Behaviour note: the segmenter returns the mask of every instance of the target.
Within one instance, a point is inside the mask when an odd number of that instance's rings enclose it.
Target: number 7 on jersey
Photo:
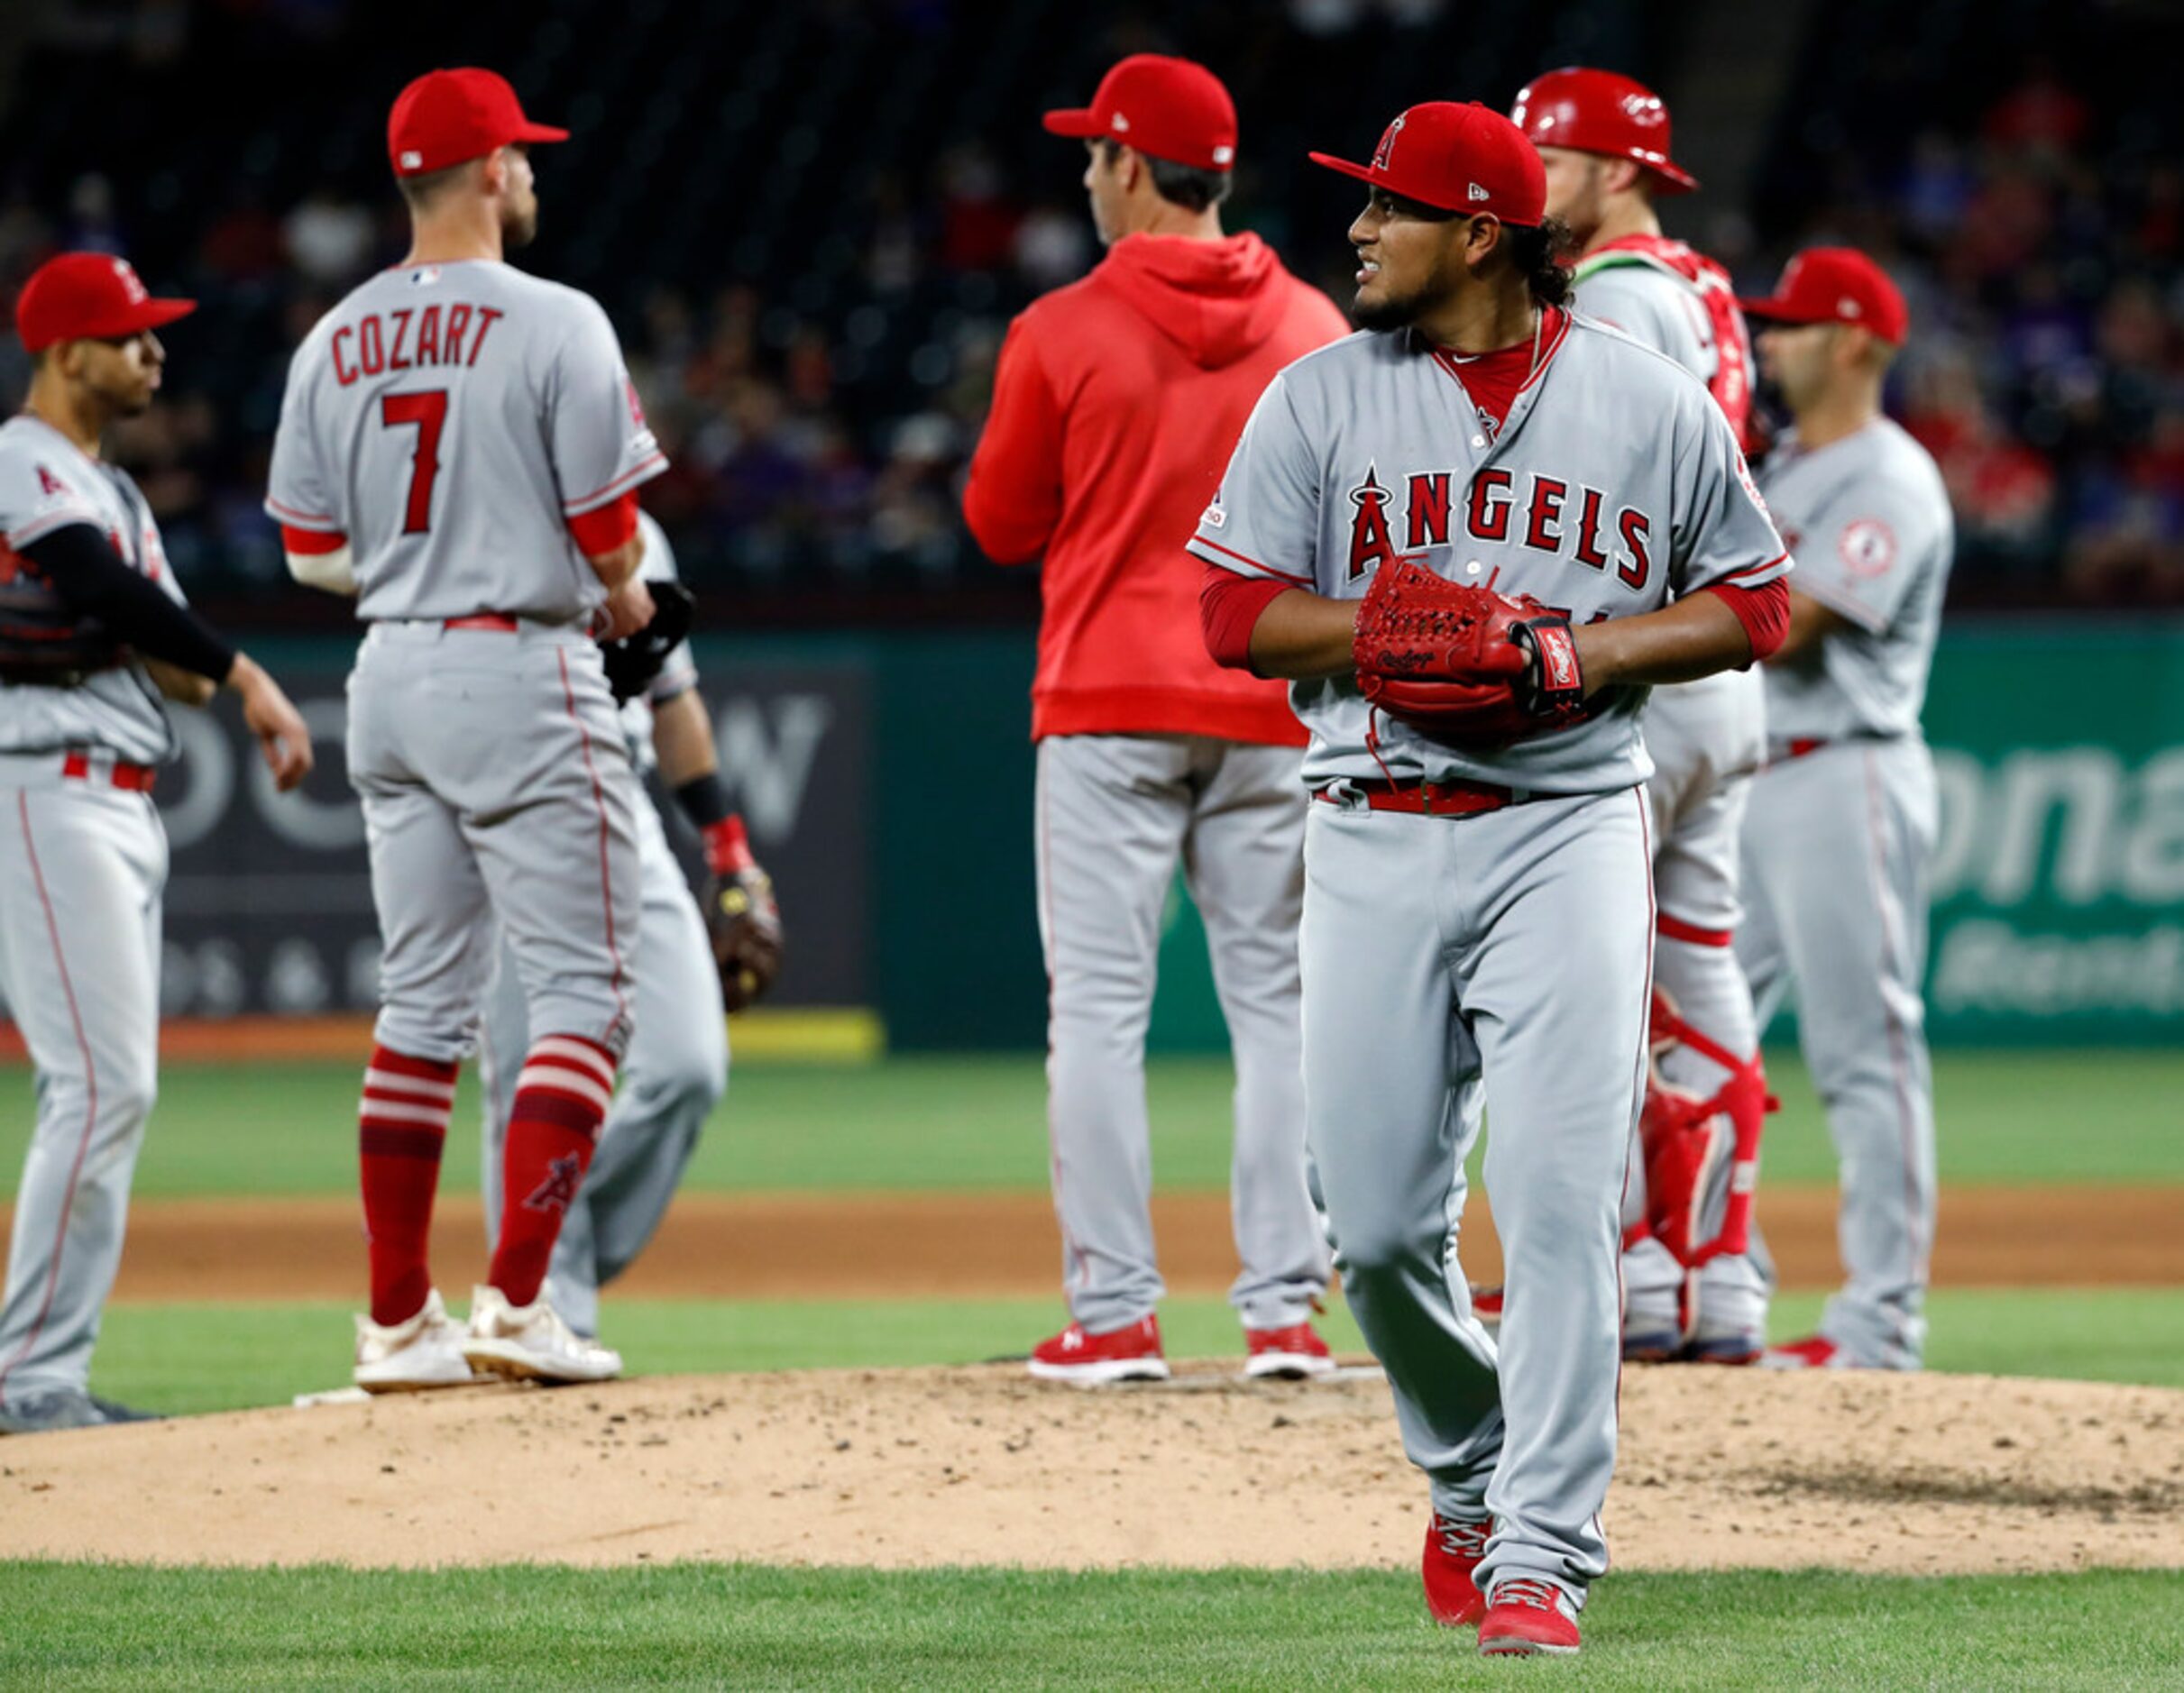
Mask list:
[[[411,476],[403,529],[404,534],[429,533],[432,491],[440,467],[437,450],[448,407],[448,395],[445,389],[414,392],[385,394],[381,399],[381,421],[385,427],[414,426],[418,431],[411,463]]]

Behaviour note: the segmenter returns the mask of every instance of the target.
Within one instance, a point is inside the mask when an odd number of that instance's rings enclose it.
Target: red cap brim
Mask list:
[[[197,301],[178,297],[149,299],[143,311],[137,315],[143,318],[142,328],[159,328],[192,314],[197,307]]]
[[[511,142],[527,143],[566,142],[571,133],[566,129],[533,123],[527,120],[515,135],[510,138]]]
[[[1754,298],[1737,297],[1737,305],[1748,316],[1798,325],[1840,321],[1833,314],[1810,311],[1799,312],[1792,308],[1787,302],[1772,297]]]
[[[1090,108],[1049,110],[1042,117],[1042,127],[1051,133],[1074,139],[1094,139],[1107,133]]]

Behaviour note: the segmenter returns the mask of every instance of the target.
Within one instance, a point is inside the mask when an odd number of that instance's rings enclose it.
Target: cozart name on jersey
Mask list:
[[[1459,513],[1464,535],[1484,544],[1515,544],[1555,557],[1568,552],[1576,563],[1604,574],[1611,569],[1617,580],[1632,593],[1642,592],[1650,578],[1652,522],[1644,512],[1628,506],[1611,507],[1603,490],[1537,472],[1527,472],[1520,486],[1516,471],[1490,466],[1474,472]],[[1354,581],[1376,566],[1451,540],[1453,471],[1418,471],[1402,478],[1406,494],[1400,526],[1393,519],[1393,490],[1381,481],[1376,466],[1369,465],[1362,480],[1347,490],[1354,509],[1347,570]],[[1399,548],[1394,538],[1399,526],[1404,543]]]
[[[344,388],[362,378],[418,368],[474,367],[494,324],[507,315],[495,307],[453,302],[444,307],[438,303],[364,315],[355,324],[340,325],[330,337],[329,352],[335,380]]]

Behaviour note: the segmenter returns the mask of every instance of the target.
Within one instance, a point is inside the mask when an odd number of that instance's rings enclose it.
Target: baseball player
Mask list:
[[[1085,142],[1090,215],[1108,255],[1090,275],[1037,301],[1013,323],[997,367],[992,411],[970,469],[963,511],[982,548],[999,563],[1042,560],[1043,613],[1032,702],[1039,922],[1049,976],[1050,1163],[1071,1322],[1032,1353],[1033,1376],[1083,1385],[1168,1376],[1155,1311],[1164,1287],[1155,1263],[1143,1054],[1166,897],[1180,862],[1204,922],[1237,1074],[1231,1203],[1241,1271],[1230,1294],[1245,1332],[1247,1375],[1316,1376],[1334,1364],[1309,1319],[1330,1270],[1305,1176],[1296,944],[1305,802],[1297,778],[1303,733],[1277,684],[1216,667],[1194,634],[1199,574],[1178,548],[1214,491],[1225,454],[1273,373],[1345,329],[1332,301],[1291,276],[1256,235],[1224,235],[1220,213],[1235,162],[1237,121],[1228,91],[1207,69],[1185,59],[1141,53],[1114,66],[1087,107],[1046,114],[1047,131]]]
[[[313,765],[307,731],[278,684],[186,609],[151,510],[131,477],[102,459],[101,438],[114,419],[145,412],[160,385],[165,353],[155,332],[195,309],[190,300],[153,298],[127,261],[104,253],[69,252],[40,266],[21,290],[14,321],[34,369],[23,409],[0,426],[0,986],[36,1069],[37,1109],[16,1203],[0,1327],[0,1432],[17,1433],[138,1420],[143,1414],[88,1394],[86,1381],[102,1310],[121,1258],[129,1185],[156,1086],[161,904],[168,843],[151,796],[158,769],[177,755],[162,697],[203,706],[222,685],[236,692],[278,788],[295,788]]]
[[[1854,250],[1818,248],[1794,258],[1771,297],[1744,304],[1760,324],[1760,357],[1794,422],[1768,459],[1763,489],[1799,562],[1787,636],[1765,671],[1771,750],[1743,825],[1749,915],[1736,944],[1764,1024],[1795,980],[1801,1043],[1841,1163],[1839,1239],[1849,1281],[1827,1305],[1818,1335],[1768,1351],[1763,1362],[1777,1367],[1919,1366],[1926,1326],[1922,1313],[1936,1203],[1934,1124],[1922,1007],[1929,874],[1939,821],[1934,771],[1919,726],[1953,549],[1953,518],[1941,474],[1928,453],[1880,410],[1884,374],[1904,341],[1909,317],[1901,294],[1878,265]]]
[[[1485,1653],[1576,1651],[1578,1611],[1607,1558],[1597,1519],[1614,1460],[1619,1350],[1619,1202],[1642,1090],[1654,918],[1641,718],[1647,688],[1748,663],[1770,650],[1786,615],[1786,555],[1746,471],[1733,431],[1702,384],[1669,360],[1569,310],[1539,155],[1510,121],[1477,105],[1417,105],[1390,124],[1368,163],[1312,158],[1372,186],[1349,236],[1359,255],[1354,335],[1285,369],[1262,397],[1189,549],[1211,568],[1203,604],[1207,645],[1226,663],[1293,679],[1292,700],[1313,735],[1302,768],[1311,795],[1300,947],[1308,1141],[1350,1304],[1390,1379],[1408,1452],[1429,1478],[1433,1509],[1422,1564],[1430,1613],[1445,1624],[1479,1622]],[[1484,1173],[1508,1269],[1499,1342],[1473,1314],[1452,1241],[1482,1105],[1491,1124]]]
[[[1750,1364],[1763,1349],[1766,1282],[1746,1250],[1750,1198],[1766,1100],[1750,997],[1731,948],[1739,917],[1739,830],[1751,778],[1765,756],[1764,697],[1758,671],[1741,668],[1657,691],[1646,716],[1657,909],[1656,1039],[1662,1049],[1624,1206],[1624,1356],[1634,1360]],[[1547,185],[1547,213],[1568,225],[1579,253],[1573,272],[1577,307],[1675,360],[1707,385],[1743,445],[1749,445],[1752,352],[1727,271],[1684,243],[1663,237],[1655,198],[1695,190],[1698,182],[1672,159],[1669,112],[1651,89],[1610,70],[1571,67],[1542,74],[1519,93],[1510,117],[1539,150]]]
[[[482,1371],[551,1382],[602,1379],[619,1372],[618,1355],[572,1332],[542,1290],[561,1221],[590,1161],[631,1030],[640,904],[638,787],[593,631],[622,636],[649,620],[634,490],[665,468],[604,312],[586,296],[512,269],[502,256],[534,233],[538,210],[528,147],[567,135],[528,119],[502,78],[470,69],[429,72],[405,88],[390,113],[388,145],[414,230],[408,257],[355,288],[314,327],[293,358],[274,446],[267,500],[298,580],[353,594],[368,630],[349,682],[348,774],[362,801],[382,950],[382,1001],[360,1109],[360,1164],[371,1271],[371,1311],[359,1319],[354,1380],[372,1392],[450,1386]],[[474,1035],[497,924],[523,982],[529,1036],[506,1132],[502,1220],[486,1284],[475,1290],[466,1333],[447,1316],[427,1266],[427,1231],[458,1065]]]
[[[770,983],[779,960],[779,921],[766,874],[757,867],[718,770],[713,737],[690,647],[677,643],[656,675],[622,707],[622,725],[635,767],[653,769],[701,833],[712,881],[705,909],[719,912],[723,888],[743,894],[746,921],[771,943],[740,965],[765,976],[746,985],[736,970],[721,971],[708,928],[652,803],[638,808],[644,970],[637,987],[636,1019],[619,1095],[605,1121],[592,1167],[566,1210],[546,1283],[553,1306],[578,1336],[598,1338],[600,1289],[627,1268],[654,1235],[694,1149],[701,1130],[727,1087],[729,1056],[724,1018],[724,975],[739,1011]],[[483,1093],[483,1194],[489,1239],[499,1233],[504,1150],[528,1027],[522,984],[510,950],[504,943],[481,1022],[480,1066]],[[672,547],[655,519],[640,512],[644,578],[662,593],[678,578]]]

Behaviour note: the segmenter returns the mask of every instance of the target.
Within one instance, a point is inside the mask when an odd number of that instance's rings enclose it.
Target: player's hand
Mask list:
[[[250,658],[238,654],[227,682],[241,697],[244,719],[256,739],[278,791],[287,792],[300,785],[314,766],[310,735],[299,713],[276,682]]]
[[[602,608],[603,622],[594,632],[601,641],[621,639],[648,626],[654,615],[655,606],[649,588],[641,577],[633,577],[610,593]]]

